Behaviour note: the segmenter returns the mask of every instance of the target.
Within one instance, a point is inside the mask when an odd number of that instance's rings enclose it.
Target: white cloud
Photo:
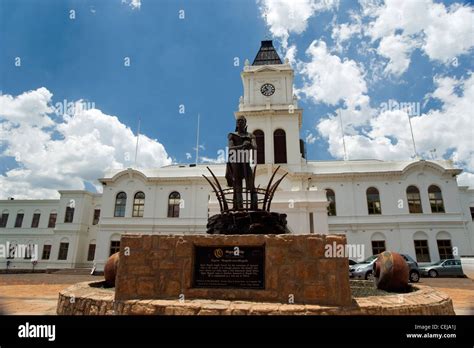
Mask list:
[[[405,72],[408,68],[410,63],[410,57],[413,50],[417,46],[417,42],[412,38],[401,35],[391,35],[383,37],[377,49],[378,54],[389,59],[389,61],[385,68],[385,73],[399,76]]]
[[[455,163],[470,172],[474,172],[474,121],[471,116],[474,109],[474,75],[470,74],[468,78],[458,80],[448,77],[440,77],[435,80],[436,90],[427,96],[438,99],[442,104],[441,110],[431,110],[418,116],[411,117],[416,144],[418,153],[428,158],[431,149],[436,149],[437,154],[445,158],[451,157]],[[407,112],[402,110],[384,110],[366,122],[362,119],[352,119],[356,122],[349,132],[346,128],[345,142],[350,159],[373,158],[388,160],[396,160],[407,159],[413,156],[414,151],[409,126]],[[344,157],[339,119],[333,115],[319,122],[317,129],[328,142],[331,155],[340,158]],[[472,179],[472,175],[466,172],[462,180]],[[463,93],[456,93],[456,89],[460,89]]]
[[[350,16],[352,21],[351,23],[345,23],[339,24],[333,23],[331,38],[335,41],[336,49],[337,51],[342,52],[343,48],[343,43],[348,41],[354,36],[361,37],[363,27],[361,21],[361,16],[353,12],[352,11]]]
[[[349,108],[359,107],[368,103],[367,88],[363,75],[364,73],[363,68],[354,61],[349,59],[341,60],[337,55],[333,55],[328,51],[325,41],[314,40],[305,52],[310,59],[310,62],[301,62],[298,66],[304,81],[304,86],[299,90],[315,102],[323,102],[330,105],[335,105],[343,100]]]
[[[216,158],[212,158],[204,156],[200,156],[199,159],[201,163],[205,163],[218,164],[225,163],[225,159],[223,157],[219,156]]]
[[[184,155],[186,155],[186,159],[188,160],[192,158],[192,155],[188,152]]]
[[[365,33],[374,41],[381,39],[378,48],[378,53],[390,59],[385,72],[401,75],[409,67],[411,51],[419,46],[427,56],[432,60],[448,63],[457,56],[468,53],[474,46],[474,39],[472,23],[474,22],[474,8],[455,4],[447,8],[444,4],[435,3],[431,0],[387,0],[383,3],[374,4],[366,7],[367,1],[362,2],[362,11],[365,15],[375,18],[365,27]]]
[[[432,20],[424,30],[426,36],[426,40],[423,48],[427,55],[432,59],[447,62],[459,55],[468,53],[471,48],[474,47],[474,12],[473,8],[457,6],[453,6],[448,10],[441,4],[434,4],[431,9]]]
[[[285,58],[285,60],[288,59],[288,61],[291,65],[295,65],[297,63],[296,59],[297,49],[295,45],[291,45],[286,51]]]
[[[474,188],[474,173],[464,172],[457,177],[457,181],[459,186],[467,186],[471,188]]]
[[[108,115],[97,109],[86,110],[76,107],[73,115],[65,115],[51,127],[45,128],[38,125],[38,114],[47,119],[47,114],[53,112],[51,105],[52,94],[44,87],[15,97],[8,95],[0,96],[0,105],[5,106],[8,113],[0,112],[0,137],[3,141],[4,151],[1,155],[14,157],[19,167],[7,171],[4,175],[0,175],[0,197],[13,196],[19,198],[49,198],[58,196],[57,189],[84,189],[86,182],[99,187],[96,179],[100,178],[106,170],[113,168],[123,168],[134,165],[136,135],[115,116]],[[137,166],[142,167],[156,167],[172,163],[163,145],[145,135],[140,135]],[[36,105],[30,109],[24,105]],[[45,97],[38,98],[39,93]],[[22,102],[17,101],[21,98]]]
[[[314,144],[316,141],[316,137],[310,132],[309,132],[306,137],[305,140],[306,143],[309,144]]]
[[[29,124],[35,126],[45,127],[54,125],[54,121],[47,115],[53,113],[53,108],[48,103],[53,95],[45,88],[43,87],[36,90],[26,92],[14,98],[10,95],[0,95],[0,114],[2,118],[16,125],[23,124]]]
[[[129,4],[129,6],[133,9],[140,9],[141,7],[141,0],[122,0],[122,3]]]
[[[339,0],[258,0],[257,2],[260,6],[261,15],[268,25],[273,36],[282,40],[282,45],[285,49],[287,46],[288,38],[291,33],[300,34],[306,30],[308,23],[308,19],[318,12],[325,11],[337,8],[339,4]]]

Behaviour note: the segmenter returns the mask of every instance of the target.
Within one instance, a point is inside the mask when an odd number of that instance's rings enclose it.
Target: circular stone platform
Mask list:
[[[76,284],[60,292],[58,302],[57,313],[61,315],[217,315],[455,315],[452,300],[445,294],[427,286],[416,285],[411,292],[400,294],[377,292],[377,296],[371,296],[371,284],[363,281],[352,281],[351,285],[361,297],[353,297],[351,306],[322,306],[314,305],[249,302],[245,301],[232,301],[196,299],[183,301],[175,300],[136,300],[114,301],[114,288],[103,288],[103,282],[85,282]]]

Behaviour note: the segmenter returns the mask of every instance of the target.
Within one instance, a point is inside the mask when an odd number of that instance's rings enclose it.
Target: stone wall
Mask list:
[[[385,296],[374,296],[354,298],[350,306],[327,306],[295,304],[268,303],[261,303],[244,301],[206,300],[199,299],[182,301],[178,300],[136,300],[114,301],[114,290],[97,287],[97,282],[85,282],[76,284],[60,292],[57,310],[58,315],[455,315],[452,300],[445,294],[428,286],[416,285],[416,291],[408,293]]]
[[[327,258],[324,254],[326,245],[344,246],[346,242],[345,236],[339,235],[170,235],[123,235],[121,241],[120,259],[116,281],[115,300],[146,299],[165,299],[176,300],[181,298],[188,299],[235,300],[288,303],[292,301],[297,304],[350,305],[351,297],[348,274],[348,260],[344,258]],[[192,288],[194,253],[195,246],[261,246],[265,245],[265,289],[244,289]]]

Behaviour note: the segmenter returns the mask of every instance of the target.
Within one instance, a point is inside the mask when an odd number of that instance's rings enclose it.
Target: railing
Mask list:
[[[203,176],[208,182],[216,195],[219,205],[221,213],[231,211],[248,211],[252,210],[263,211],[270,211],[271,202],[278,186],[288,173],[286,173],[274,183],[273,182],[274,178],[280,167],[279,165],[274,171],[265,189],[258,187],[252,190],[245,187],[242,188],[242,207],[238,208],[234,207],[234,192],[233,188],[222,188],[218,180],[209,167],[206,167],[212,176],[214,182],[204,175]],[[255,177],[256,166],[253,173]],[[252,201],[252,196],[256,197]],[[232,209],[228,208],[232,205]]]

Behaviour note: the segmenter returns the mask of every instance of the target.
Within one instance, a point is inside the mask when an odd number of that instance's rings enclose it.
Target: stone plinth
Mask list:
[[[334,305],[348,305],[352,302],[349,283],[347,258],[328,258],[324,256],[326,245],[346,245],[346,238],[342,235],[163,235],[123,235],[121,241],[120,261],[116,281],[115,299],[119,301],[134,299],[167,299],[174,300],[183,299],[238,300],[303,304]],[[197,288],[193,287],[194,254],[196,247],[240,247],[265,246],[264,268],[264,289]]]
[[[414,292],[384,296],[355,297],[350,306],[335,306],[313,305],[261,302],[190,299],[183,301],[174,299],[114,301],[114,291],[110,288],[100,288],[98,282],[85,282],[76,284],[60,292],[57,307],[57,314],[62,315],[360,315],[455,315],[453,308],[452,300],[445,294],[435,289],[417,284]]]

